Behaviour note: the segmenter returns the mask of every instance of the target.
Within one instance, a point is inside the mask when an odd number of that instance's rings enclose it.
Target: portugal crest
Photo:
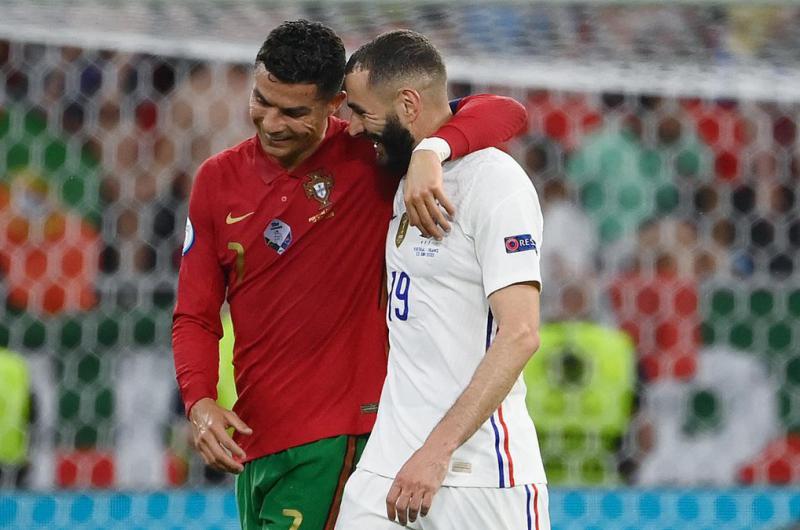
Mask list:
[[[304,187],[307,197],[316,199],[320,204],[320,209],[324,209],[329,206],[331,191],[334,185],[332,177],[319,171],[316,171],[308,175],[308,180],[304,183]]]
[[[305,191],[308,198],[312,198],[319,202],[319,213],[309,218],[309,222],[316,222],[321,219],[333,216],[332,205],[330,201],[331,193],[334,186],[334,182],[333,177],[319,170],[309,173],[307,181],[303,185]]]

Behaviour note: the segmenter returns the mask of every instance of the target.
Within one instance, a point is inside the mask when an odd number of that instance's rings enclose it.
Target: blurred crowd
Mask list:
[[[589,372],[578,386],[553,390],[564,402],[587,412],[582,425],[584,439],[594,423],[596,432],[569,457],[562,441],[573,437],[561,421],[553,420],[554,436],[546,436],[545,453],[567,468],[556,480],[646,484],[680,484],[785,483],[798,480],[796,431],[800,414],[797,404],[800,283],[797,276],[800,222],[795,194],[800,173],[796,133],[797,105],[777,105],[770,102],[679,99],[648,95],[559,93],[536,91],[529,93],[530,135],[511,149],[525,163],[543,201],[546,226],[542,268],[544,275],[543,317],[562,333],[553,339],[561,353],[535,358],[532,364],[583,363]],[[614,383],[620,384],[620,366],[636,366],[636,379],[630,383],[626,427],[607,423],[619,413],[619,400],[600,404],[595,395],[610,395]],[[630,339],[630,348],[616,347],[616,361],[605,368],[598,359],[599,343],[613,341],[619,331]],[[574,323],[595,323],[608,337],[586,342],[579,334],[600,332],[575,328]],[[594,457],[581,469],[581,454]],[[528,399],[535,417],[541,406]],[[529,383],[554,374],[545,370]],[[537,421],[540,431],[551,430]]]
[[[800,14],[798,7],[793,5],[699,4],[651,3],[633,8],[625,4],[477,3],[467,3],[455,11],[446,3],[431,2],[418,6],[400,8],[378,4],[372,7],[371,18],[378,31],[419,24],[450,56],[523,56],[555,61],[569,59],[581,61],[653,61],[667,64],[677,61],[704,65],[764,62],[777,65],[796,64],[797,58],[793,51],[799,40],[796,27]],[[319,10],[321,17],[328,15],[331,24],[339,24],[344,17],[345,28],[352,28],[353,32],[343,31],[346,44],[358,46],[363,38],[363,21],[358,18],[363,6],[356,6],[349,18],[332,11]]]
[[[189,192],[194,171],[205,158],[252,135],[247,109],[251,86],[249,66],[211,63],[0,41],[0,67],[6,92],[0,107],[0,293],[4,301],[0,323],[0,345],[40,361],[36,372],[57,389],[45,398],[39,390],[33,400],[41,404],[37,423],[46,425],[38,441],[44,456],[33,460],[26,479],[35,485],[113,484],[126,474],[114,452],[127,428],[150,427],[163,452],[163,425],[169,418],[146,418],[128,426],[128,420],[146,410],[160,410],[158,381],[170,389],[162,401],[171,415],[172,387],[169,354],[171,318]],[[167,377],[153,383],[152,406],[141,402],[140,385],[151,376],[137,366],[147,366],[153,356],[168,363],[153,372]],[[131,459],[126,469],[141,476],[153,467]],[[141,373],[139,380],[125,379],[125,374]]]
[[[505,147],[525,167],[539,193],[545,217],[542,348],[524,374],[549,476],[553,484],[712,484],[800,482],[800,211],[796,193],[800,171],[797,129],[799,103],[673,98],[650,94],[576,93],[529,89],[524,94],[530,120],[528,133]],[[188,196],[195,168],[207,157],[252,135],[246,108],[251,86],[249,66],[0,41],[0,76],[5,81],[0,113],[0,341],[9,369],[0,356],[0,378],[20,377],[18,358],[25,359],[31,374],[18,391],[34,395],[29,407],[19,404],[0,418],[0,482],[35,487],[151,487],[224,480],[208,472],[192,454],[177,401],[169,353],[171,316]],[[763,41],[729,44],[732,48],[768,49],[776,33],[765,11]],[[27,423],[27,437],[11,440],[5,453],[3,435]],[[481,92],[488,87],[457,85],[452,93]],[[736,13],[727,10],[726,27],[735,28]]]

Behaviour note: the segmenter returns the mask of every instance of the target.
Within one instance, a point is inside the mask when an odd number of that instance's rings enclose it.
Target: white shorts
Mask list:
[[[548,509],[548,494],[546,484],[531,484],[508,488],[442,487],[435,496],[428,514],[407,525],[411,530],[551,530]],[[386,514],[386,499],[393,480],[358,468],[350,477],[345,487],[340,511],[335,528],[339,530],[397,530],[402,527],[396,522],[389,521]]]

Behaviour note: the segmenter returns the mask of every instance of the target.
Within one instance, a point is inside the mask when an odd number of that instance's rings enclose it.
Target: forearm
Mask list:
[[[456,112],[450,120],[432,135],[446,140],[451,150],[451,159],[456,159],[485,148],[497,146],[524,132],[527,122],[527,111],[523,105],[511,98],[487,94],[468,96],[460,101]]]
[[[538,347],[538,340],[534,330],[517,328],[498,331],[495,340],[478,366],[469,384],[428,437],[426,443],[445,451],[452,453],[472,436],[480,427],[498,408],[510,391],[527,362]]]
[[[176,315],[173,324],[173,349],[176,377],[187,416],[192,406],[199,400],[206,397],[213,399],[217,399],[217,392],[216,388],[218,379],[219,359],[218,345],[219,337],[216,333],[208,329],[196,319],[186,315]]]
[[[187,415],[196,401],[206,397],[217,399],[216,388],[219,370],[219,341],[222,336],[220,309],[226,294],[226,276],[219,262],[215,246],[214,209],[215,202],[209,189],[215,187],[220,173],[213,159],[209,159],[199,169],[193,185],[189,206],[186,233],[178,279],[177,300],[173,318],[172,339],[176,375]]]

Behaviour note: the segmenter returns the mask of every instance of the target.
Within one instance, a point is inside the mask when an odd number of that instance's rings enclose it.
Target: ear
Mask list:
[[[329,101],[328,106],[328,114],[331,115],[337,112],[346,99],[346,92],[340,91]]]
[[[394,106],[396,113],[403,123],[413,123],[419,117],[422,112],[422,100],[419,92],[411,88],[400,88],[397,93]]]

